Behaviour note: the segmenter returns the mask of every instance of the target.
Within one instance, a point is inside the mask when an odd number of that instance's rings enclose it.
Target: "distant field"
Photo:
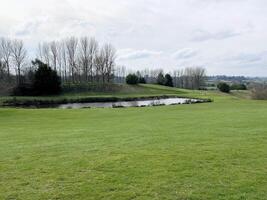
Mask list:
[[[267,199],[267,105],[267,101],[255,101],[246,99],[248,94],[236,92],[227,95],[214,91],[192,91],[168,88],[159,86],[148,85],[136,87],[136,92],[122,92],[115,95],[154,95],[171,94],[215,99],[213,103],[202,104],[139,108],[62,110],[54,109],[0,109],[0,199],[60,199],[64,200],[73,199],[112,199],[116,200],[135,199],[141,200],[156,199],[188,199],[192,200],[237,199]]]

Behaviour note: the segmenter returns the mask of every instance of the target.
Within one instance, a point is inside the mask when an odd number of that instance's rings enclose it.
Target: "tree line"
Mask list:
[[[199,67],[191,67],[177,70],[167,73],[167,77],[162,77],[165,72],[161,69],[145,69],[141,71],[133,72],[127,69],[123,66],[116,66],[116,49],[110,44],[105,44],[101,46],[96,39],[88,37],[70,37],[57,41],[45,42],[39,43],[36,53],[36,58],[49,66],[58,73],[62,83],[86,83],[90,82],[103,83],[125,83],[127,74],[136,74],[140,78],[142,78],[142,82],[165,84],[163,80],[172,80],[166,85],[172,85],[176,87],[191,89],[200,89],[204,84],[206,76],[206,72],[205,68]],[[9,82],[13,81],[19,84],[28,79],[32,71],[36,70],[30,61],[24,42],[21,40],[5,38],[0,38],[0,79]],[[161,77],[162,81],[158,81]]]
[[[10,81],[11,77],[11,73],[12,69],[14,69],[16,76],[16,80],[18,83],[22,81],[21,80],[22,68],[25,66],[27,58],[27,53],[26,49],[22,40],[16,40],[18,39],[11,40],[7,38],[0,38],[0,73],[1,78],[5,78]]]
[[[173,71],[165,74],[163,69],[159,69],[153,70],[147,69],[135,72],[130,74],[136,74],[137,77],[144,77],[146,83],[158,84],[162,85],[178,87],[178,88],[193,89],[200,89],[205,85],[206,77],[206,69],[202,67],[187,67],[187,68],[176,70]]]
[[[40,43],[38,47],[38,53],[37,58],[43,62],[54,68],[62,78],[63,81],[68,82],[78,83],[83,82],[101,82],[103,83],[112,81],[115,69],[116,49],[110,44],[105,44],[101,47],[98,42],[94,38],[84,37],[79,38],[73,37],[68,38],[60,41],[55,41],[48,43]]]
[[[60,76],[63,82],[70,82],[74,83],[87,82],[100,82],[104,83],[112,81],[115,69],[116,49],[110,44],[104,44],[102,47],[94,38],[84,37],[79,38],[71,37],[58,41],[46,42],[38,44],[38,48],[36,58],[54,69]],[[8,38],[0,38],[0,67],[1,77],[5,77],[10,80],[12,70],[15,74],[17,83],[23,82],[21,77],[31,70],[33,66],[29,63],[27,51],[22,40],[12,40]]]

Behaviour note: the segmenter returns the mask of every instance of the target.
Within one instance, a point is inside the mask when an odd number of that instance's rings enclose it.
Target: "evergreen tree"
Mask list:
[[[165,84],[164,85],[166,86],[173,87],[173,80],[170,74],[166,74],[165,77]]]
[[[60,93],[61,89],[61,84],[60,77],[58,76],[56,71],[51,69],[47,64],[45,64],[39,60],[36,59],[36,60],[31,63],[39,68],[37,70],[34,75],[34,77],[33,88],[37,95],[52,95]]]

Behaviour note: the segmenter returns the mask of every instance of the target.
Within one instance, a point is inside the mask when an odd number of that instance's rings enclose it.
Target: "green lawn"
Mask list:
[[[124,101],[126,97],[126,99],[137,98],[169,96],[190,97],[195,97],[197,96],[204,99],[210,99],[207,92],[203,91],[192,91],[162,86],[156,85],[146,84],[133,86],[129,85],[124,85],[114,84],[113,86],[116,91],[110,92],[66,92],[56,96],[11,96],[0,96],[0,107],[4,105],[36,105],[40,104],[45,105],[73,103],[88,102],[96,101],[97,99],[103,101],[109,101],[109,99],[114,97],[118,100]]]
[[[33,96],[22,97],[16,96],[17,97],[9,96],[1,96],[0,94],[0,106],[4,101],[11,100],[15,98],[17,100],[15,101],[36,100],[49,100],[58,101],[66,99],[68,100],[72,100],[99,97],[97,98],[106,97],[116,97],[120,98],[127,97],[137,97],[154,96],[171,95],[175,95],[184,96],[192,94],[195,95],[196,91],[192,93],[191,91],[184,90],[155,85],[146,84],[144,85],[131,86],[129,85],[115,85],[114,87],[115,91],[111,92],[73,92],[69,93],[67,92],[60,94],[62,95],[54,96],[43,96],[39,97]]]
[[[116,109],[92,109],[70,110],[44,109],[39,110],[23,109],[0,109],[0,199],[60,199],[64,200],[73,199],[111,199],[118,200],[137,199],[147,200],[151,199],[162,200],[167,199],[174,200],[241,199],[267,199],[267,102],[243,99],[244,94],[235,94],[225,95],[215,92],[192,91],[172,89],[155,86],[145,86],[158,88],[163,93],[181,94],[188,96],[214,98],[213,103],[159,107]]]

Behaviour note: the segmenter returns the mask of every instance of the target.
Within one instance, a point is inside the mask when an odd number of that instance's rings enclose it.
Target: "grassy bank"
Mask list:
[[[267,155],[267,128],[266,124],[267,114],[267,102],[244,99],[237,94],[226,95],[215,92],[210,92],[179,90],[184,95],[196,97],[205,97],[214,99],[214,103],[157,107],[117,109],[92,109],[70,110],[44,109],[40,110],[32,109],[0,109],[0,199],[65,199],[112,199],[116,200],[135,199],[189,199],[193,200],[222,199],[267,199]],[[160,87],[163,93],[164,88]]]
[[[100,88],[98,92],[94,91],[81,91],[73,89],[70,91],[67,90],[60,95],[54,96],[42,96],[40,97],[32,96],[21,97],[17,96],[9,97],[0,97],[0,104],[3,106],[25,106],[23,107],[32,106],[39,106],[54,105],[70,103],[79,103],[102,102],[130,101],[132,100],[147,99],[173,97],[192,97],[196,95],[202,95],[202,99],[210,100],[207,98],[205,98],[205,92],[184,90],[175,88],[163,87],[165,86],[152,85],[146,84],[148,85],[138,85],[134,86],[128,85],[112,85],[112,89],[111,87],[110,90],[100,92]]]

